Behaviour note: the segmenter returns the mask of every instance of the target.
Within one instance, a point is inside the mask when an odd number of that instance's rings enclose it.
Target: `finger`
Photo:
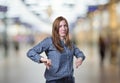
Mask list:
[[[45,65],[48,70],[50,67],[46,62]]]
[[[76,60],[76,64],[82,64],[82,60],[78,59]]]
[[[78,68],[81,64],[81,62],[76,62],[76,68]]]
[[[45,67],[49,70],[50,67],[48,65]]]
[[[76,64],[76,68],[80,67],[78,66],[80,65]]]
[[[50,58],[47,62],[48,65],[51,66],[51,61]]]
[[[78,66],[75,67],[78,68]]]

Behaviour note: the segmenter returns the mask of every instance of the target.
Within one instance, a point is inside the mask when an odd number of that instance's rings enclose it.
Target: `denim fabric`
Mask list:
[[[81,57],[84,61],[85,57],[82,51],[79,50],[81,49],[78,49],[73,43],[72,45],[72,49],[70,49],[65,45],[63,41],[61,41],[61,45],[64,47],[64,51],[61,53],[56,49],[52,41],[52,38],[50,37],[48,37],[46,38],[38,44],[36,45],[27,52],[27,56],[32,60],[38,63],[42,63],[40,61],[41,57],[44,57],[40,55],[42,52],[46,52],[45,53],[48,59],[52,59],[51,60],[52,65],[50,66],[49,71],[47,68],[45,71],[45,77],[47,81],[53,80],[60,79],[67,76],[73,76],[73,71],[74,73],[73,66],[73,57],[75,56],[77,58]]]
[[[45,82],[47,83],[75,83],[74,77],[70,76],[69,77],[65,77],[60,79],[48,81]]]

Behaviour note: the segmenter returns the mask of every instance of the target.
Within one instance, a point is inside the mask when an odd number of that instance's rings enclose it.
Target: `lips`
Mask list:
[[[66,32],[61,32],[61,34],[66,34]]]
[[[61,32],[64,33],[66,33],[66,31]]]

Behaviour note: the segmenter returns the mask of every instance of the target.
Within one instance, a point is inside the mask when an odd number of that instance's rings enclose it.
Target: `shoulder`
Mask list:
[[[49,37],[44,38],[45,41],[52,41],[52,37],[51,36]]]
[[[74,42],[71,41],[72,48],[75,49],[77,46]]]
[[[51,43],[52,43],[52,37],[48,37],[44,38],[42,42]]]

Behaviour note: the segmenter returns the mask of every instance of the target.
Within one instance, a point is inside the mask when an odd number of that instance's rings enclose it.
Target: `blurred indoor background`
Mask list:
[[[70,33],[70,37],[75,44],[83,51],[86,57],[85,61],[84,62],[79,69],[74,68],[76,69],[75,70],[74,74],[76,83],[120,83],[120,0],[0,0],[0,83],[45,83],[44,74],[45,67],[43,64],[39,64],[35,63],[29,59],[26,55],[26,53],[31,47],[35,45],[39,42],[44,38],[51,35],[52,25],[53,20],[58,16],[63,16],[67,19],[69,23]],[[44,52],[42,55],[45,56]]]

